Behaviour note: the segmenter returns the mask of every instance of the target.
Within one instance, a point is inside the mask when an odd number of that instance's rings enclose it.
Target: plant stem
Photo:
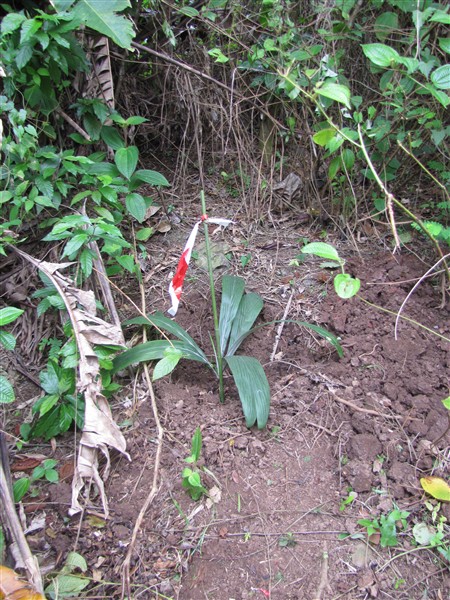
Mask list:
[[[204,221],[205,245],[209,277],[210,281],[211,301],[216,342],[215,355],[216,355],[217,373],[219,380],[219,393],[220,403],[224,402],[223,362],[221,350],[221,344],[218,314],[216,300],[214,279],[208,227],[207,223]],[[201,190],[200,194],[202,209],[202,215],[206,215],[206,208],[205,195],[203,190]]]

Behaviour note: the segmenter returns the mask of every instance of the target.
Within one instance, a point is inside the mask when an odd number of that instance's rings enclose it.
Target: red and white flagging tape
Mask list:
[[[183,284],[190,261],[193,248],[200,224],[204,222],[225,227],[233,222],[232,220],[221,218],[210,218],[206,215],[202,215],[201,219],[195,224],[186,243],[175,273],[169,286],[169,293],[172,303],[172,305],[168,312],[172,317],[176,315],[181,297]]]

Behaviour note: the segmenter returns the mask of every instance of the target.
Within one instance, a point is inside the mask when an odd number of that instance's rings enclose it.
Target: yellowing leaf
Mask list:
[[[436,499],[442,501],[450,502],[450,486],[441,478],[432,476],[428,476],[420,479],[421,486],[425,491]]]
[[[11,600],[45,600],[44,596],[36,591],[33,587],[26,582],[20,579],[20,576],[11,569],[4,566],[0,566],[0,599]]]

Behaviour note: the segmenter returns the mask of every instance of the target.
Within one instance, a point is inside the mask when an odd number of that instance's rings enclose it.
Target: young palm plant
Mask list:
[[[164,333],[164,339],[149,341],[123,352],[114,359],[114,372],[120,371],[133,364],[153,360],[159,360],[154,369],[153,378],[157,379],[171,372],[182,358],[196,361],[208,366],[219,380],[220,400],[224,401],[223,382],[224,364],[228,366],[237,388],[247,426],[251,427],[256,423],[260,429],[266,425],[270,406],[270,391],[268,381],[261,363],[254,357],[235,354],[247,336],[257,329],[269,323],[252,328],[263,307],[263,301],[257,293],[244,293],[245,282],[241,277],[226,275],[222,278],[222,293],[220,311],[218,322],[219,343],[213,344],[215,360],[212,362],[188,333],[177,323],[159,312],[152,315],[137,317],[127,321],[124,325],[149,325],[176,338],[170,340]],[[309,328],[326,339],[342,354],[341,348],[337,339],[323,328],[304,322],[294,321],[299,325]]]
[[[157,379],[171,372],[182,358],[196,361],[208,366],[219,380],[220,400],[224,401],[223,388],[223,365],[228,365],[237,387],[248,428],[257,423],[259,428],[263,428],[267,422],[270,404],[270,392],[267,379],[259,360],[249,356],[235,356],[236,352],[244,340],[252,331],[252,327],[263,306],[263,300],[255,293],[244,293],[244,279],[234,276],[224,276],[222,280],[222,297],[219,322],[220,345],[213,345],[215,359],[213,363],[188,333],[177,323],[159,312],[145,317],[137,317],[128,321],[123,325],[150,325],[173,336],[177,339],[154,340],[139,345],[120,354],[114,359],[114,368],[116,372],[136,363],[152,360],[159,360],[154,369],[153,378]]]
[[[114,359],[114,371],[119,371],[133,364],[145,361],[158,360],[153,372],[153,379],[158,379],[172,372],[182,358],[198,361],[211,369],[218,379],[220,401],[224,403],[224,366],[228,366],[237,388],[247,426],[251,427],[256,423],[259,429],[264,428],[268,420],[270,405],[270,391],[268,381],[261,363],[255,358],[250,356],[236,355],[237,350],[248,335],[263,325],[252,328],[263,307],[263,301],[257,293],[245,293],[245,282],[241,277],[226,275],[222,277],[222,290],[220,315],[217,311],[215,288],[207,223],[205,221],[204,225],[206,250],[210,283],[212,309],[215,332],[215,342],[211,336],[214,356],[213,363],[187,332],[179,324],[158,312],[149,316],[142,316],[127,321],[124,325],[136,324],[153,326],[163,334],[164,339],[147,342],[125,351]],[[336,337],[321,327],[304,322],[292,321],[315,331],[329,341],[336,349],[339,355],[342,355],[342,349]],[[205,197],[201,191],[202,211],[206,214]],[[163,332],[170,334],[177,339],[169,339]]]

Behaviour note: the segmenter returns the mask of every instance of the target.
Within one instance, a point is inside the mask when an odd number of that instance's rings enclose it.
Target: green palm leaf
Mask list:
[[[244,291],[245,283],[243,279],[239,277],[225,275],[222,279],[222,296],[219,321],[220,341],[220,352],[224,357],[233,321],[238,311],[239,305]]]
[[[199,358],[197,354],[193,354],[190,347],[183,342],[177,340],[168,342],[167,340],[153,340],[136,346],[123,352],[114,358],[113,363],[113,373],[120,371],[131,365],[154,360],[158,360],[164,358],[166,350],[171,346],[182,353],[183,357],[189,359],[204,363],[205,361]]]
[[[230,356],[234,354],[243,340],[250,331],[255,321],[263,307],[263,300],[257,293],[247,293],[241,299],[237,313],[233,321],[228,345],[227,356]]]
[[[179,339],[184,345],[188,352],[189,356],[184,356],[188,358],[192,357],[193,359],[206,364],[212,369],[212,365],[202,350],[189,334],[177,323],[164,315],[159,311],[146,317],[143,316],[130,319],[123,323],[125,327],[132,324],[145,325],[156,327],[170,333]]]
[[[247,427],[252,427],[256,422],[259,429],[264,428],[268,420],[270,405],[270,390],[266,375],[262,366],[256,358],[245,356],[229,356],[225,359],[232,373],[239,394],[246,422]]]

